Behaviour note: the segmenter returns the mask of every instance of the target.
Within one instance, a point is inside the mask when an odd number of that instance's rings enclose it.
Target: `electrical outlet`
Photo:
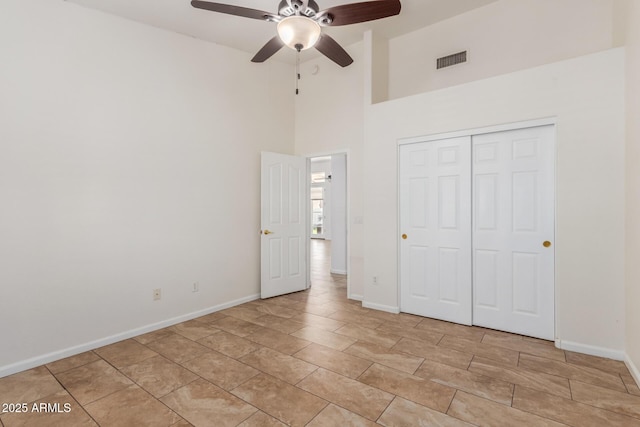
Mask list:
[[[378,285],[378,276],[373,276],[373,283],[374,285]]]
[[[153,300],[156,301],[161,299],[161,289],[159,288],[153,290]]]
[[[192,288],[192,292],[199,292],[199,282],[194,282]]]

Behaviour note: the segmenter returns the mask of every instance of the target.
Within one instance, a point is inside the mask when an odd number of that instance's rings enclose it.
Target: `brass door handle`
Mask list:
[[[267,235],[272,234],[274,234],[272,231],[268,230],[264,230],[263,234]]]
[[[402,234],[402,239],[406,240],[408,238],[407,234]]]
[[[550,241],[544,241],[543,244],[544,247],[547,248],[551,246],[552,245]]]

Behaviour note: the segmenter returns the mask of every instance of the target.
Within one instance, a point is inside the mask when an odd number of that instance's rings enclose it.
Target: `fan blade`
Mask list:
[[[315,46],[315,48],[328,58],[330,59],[339,65],[345,67],[353,63],[353,60],[347,52],[332,38],[326,34],[322,34],[321,37]]]
[[[278,35],[273,38],[262,47],[252,59],[251,61],[257,63],[261,63],[268,59],[281,49],[284,45],[284,44],[279,37]]]
[[[401,5],[399,0],[374,0],[364,2],[348,4],[329,8],[318,13],[316,19],[321,25],[332,26],[337,26],[353,24],[375,20],[400,14]]]
[[[191,1],[191,5],[196,8],[222,13],[255,19],[266,21],[278,19],[278,15],[271,13],[254,9],[212,2],[194,0]]]

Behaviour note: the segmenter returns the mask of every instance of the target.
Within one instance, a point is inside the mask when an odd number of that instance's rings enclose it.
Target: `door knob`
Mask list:
[[[544,247],[547,248],[551,246],[551,242],[549,241],[544,241],[543,244]]]
[[[266,235],[273,234],[273,232],[269,230],[264,230],[264,234]]]
[[[408,238],[407,234],[402,234],[402,239],[406,240]]]

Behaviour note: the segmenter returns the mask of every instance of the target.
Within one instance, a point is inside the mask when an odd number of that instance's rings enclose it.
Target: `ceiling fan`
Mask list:
[[[322,33],[322,27],[348,25],[381,19],[399,14],[401,9],[400,0],[373,0],[331,7],[324,10],[320,10],[315,0],[280,0],[277,14],[244,7],[198,0],[194,0],[190,3],[196,8],[222,13],[277,23],[277,35],[265,44],[253,58],[252,62],[263,62],[280,50],[283,46],[287,46],[299,52],[314,47],[328,58],[343,67],[350,65],[354,61],[345,50],[330,36]]]

